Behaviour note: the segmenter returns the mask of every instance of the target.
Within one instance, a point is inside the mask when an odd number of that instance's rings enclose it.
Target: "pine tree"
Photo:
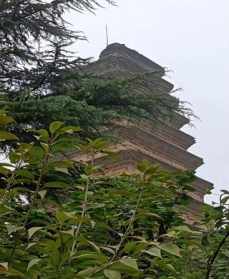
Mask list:
[[[76,40],[83,39],[82,35],[78,32],[71,30],[68,23],[64,19],[64,12],[74,10],[77,12],[88,11],[93,11],[100,3],[95,0],[54,0],[50,1],[38,0],[0,0],[0,90],[4,91],[15,98],[21,97],[21,93],[40,94],[45,94],[44,89],[49,90],[48,86],[54,81],[54,77],[66,68],[75,67],[83,61],[76,59],[69,61],[69,57],[62,51]]]
[[[66,91],[73,87],[75,91],[80,88],[80,79],[79,68],[88,63],[88,59],[75,58],[73,54],[69,50],[71,46],[75,41],[85,39],[81,32],[71,30],[70,25],[64,18],[65,12],[81,12],[88,11],[92,12],[106,2],[113,4],[111,0],[51,0],[0,0],[0,93],[3,98],[4,107],[14,116],[18,124],[12,129],[19,135],[24,135],[23,129],[28,126],[36,128],[43,127],[47,127],[48,123],[54,118],[84,125],[88,128],[88,123],[93,119],[98,118],[97,122],[101,123],[103,116],[93,107],[88,105],[83,101],[75,100],[68,96]],[[78,121],[77,114],[83,111],[82,118],[84,123]],[[65,115],[65,104],[69,109]]]
[[[96,78],[82,71],[82,67],[89,63],[89,60],[76,57],[69,51],[71,44],[78,40],[85,39],[80,32],[72,31],[64,18],[65,12],[74,12],[93,11],[102,4],[102,0],[27,0],[0,0],[0,91],[4,106],[19,124],[11,129],[19,136],[23,136],[23,140],[28,139],[28,134],[24,132],[24,128],[47,128],[50,122],[57,120],[62,121],[69,125],[80,125],[86,136],[91,136],[103,126],[109,124],[111,119],[119,117],[133,117],[153,119],[161,117],[163,113],[183,112],[185,108],[178,102],[171,103],[165,94],[148,96],[144,98],[141,94],[133,98],[132,89],[128,87],[128,82],[134,87],[134,80],[123,82]],[[109,0],[103,0],[105,2],[114,3]]]

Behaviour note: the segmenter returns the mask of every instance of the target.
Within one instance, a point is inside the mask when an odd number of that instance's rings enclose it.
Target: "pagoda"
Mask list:
[[[203,159],[189,152],[188,149],[195,143],[195,139],[181,130],[183,126],[189,123],[189,119],[177,112],[172,119],[162,119],[154,122],[145,120],[140,122],[133,123],[126,120],[114,122],[110,128],[114,134],[118,136],[119,142],[113,146],[113,149],[118,155],[119,160],[115,161],[110,159],[102,154],[96,155],[96,164],[102,165],[106,174],[117,175],[125,172],[130,174],[136,172],[138,161],[147,160],[155,164],[159,164],[164,170],[175,171],[195,170],[203,164]],[[100,54],[100,58],[95,62],[91,63],[86,69],[87,73],[92,74],[100,78],[113,79],[129,79],[136,76],[142,76],[143,82],[136,86],[136,84],[132,87],[133,96],[136,91],[146,94],[154,94],[154,92],[159,92],[166,95],[172,102],[177,102],[177,99],[171,95],[174,85],[164,79],[165,73],[165,69],[156,63],[144,56],[122,44],[116,43],[110,45]],[[191,198],[191,202],[189,206],[185,217],[189,223],[194,223],[204,202],[204,196],[212,189],[213,184],[199,177],[192,183],[194,191],[188,194]],[[76,153],[71,155],[73,159],[87,160],[87,157]]]

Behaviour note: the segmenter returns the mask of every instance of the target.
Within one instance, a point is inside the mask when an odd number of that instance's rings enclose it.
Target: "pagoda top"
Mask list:
[[[158,72],[162,77],[165,73],[165,69],[159,65],[143,55],[134,50],[127,47],[123,44],[118,43],[114,43],[109,45],[108,44],[107,48],[102,51],[100,55],[100,59],[107,58],[105,57],[111,56],[122,57],[126,58],[136,64],[140,67],[141,67],[144,72]]]

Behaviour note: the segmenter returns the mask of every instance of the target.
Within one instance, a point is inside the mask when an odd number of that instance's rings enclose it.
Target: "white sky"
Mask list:
[[[110,43],[116,42],[123,43],[148,57],[161,65],[170,69],[169,77],[178,89],[182,87],[181,99],[190,102],[195,113],[201,119],[194,121],[195,128],[187,127],[183,129],[197,139],[197,144],[189,150],[205,159],[205,165],[198,169],[198,175],[215,183],[215,189],[211,197],[207,197],[208,201],[217,199],[221,189],[229,189],[229,96],[229,0],[117,0],[118,7],[112,7],[106,4],[104,9],[99,9],[95,15],[87,13],[80,15],[74,12],[68,18],[75,30],[83,30],[89,42],[81,42],[74,46],[74,50],[82,57],[93,57],[97,58],[102,49],[104,49],[106,40],[105,27],[108,23]]]

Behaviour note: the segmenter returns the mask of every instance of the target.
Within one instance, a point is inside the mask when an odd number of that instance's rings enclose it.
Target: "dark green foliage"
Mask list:
[[[94,178],[94,173],[100,170],[91,161],[80,167],[79,163],[58,156],[60,140],[65,142],[65,150],[69,143],[67,139],[79,131],[79,127],[65,127],[62,122],[51,122],[48,130],[37,130],[37,142],[24,144],[19,142],[16,148],[11,150],[9,156],[10,164],[1,163],[1,184],[0,213],[1,219],[0,272],[3,277],[13,278],[14,274],[18,278],[65,278],[86,278],[90,276],[94,278],[111,278],[115,274],[116,278],[130,278],[134,277],[143,278],[147,275],[152,276],[158,272],[157,268],[153,268],[154,259],[162,257],[166,262],[169,257],[180,257],[180,248],[176,245],[177,239],[168,234],[172,227],[183,223],[178,216],[179,209],[175,203],[180,192],[184,192],[192,180],[192,175],[184,174],[185,180],[181,183],[182,174],[170,174],[145,162],[139,165],[140,174],[132,177],[124,176],[115,178],[103,177]],[[97,139],[88,143],[78,145],[82,151],[86,151],[93,156],[105,148],[105,142]],[[14,120],[1,113],[2,132],[4,130],[4,126]],[[5,135],[1,133],[1,140],[17,140],[12,134]],[[157,206],[160,198],[161,204]]]
[[[0,88],[17,97],[23,91],[36,93],[40,93],[41,88],[46,87],[57,77],[59,72],[69,68],[70,64],[76,66],[82,64],[78,59],[71,61],[67,55],[62,50],[76,39],[83,39],[80,33],[70,30],[68,25],[63,16],[66,11],[74,10],[78,12],[86,10],[93,11],[95,7],[99,5],[99,2],[94,0],[56,0],[48,1],[38,0],[34,1],[22,0],[0,0]]]
[[[47,128],[49,121],[53,121],[56,119],[63,121],[67,124],[72,125],[79,125],[84,128],[84,133],[91,136],[95,133],[97,128],[108,122],[108,120],[115,116],[115,113],[111,111],[105,111],[101,109],[88,104],[84,101],[78,101],[73,98],[69,96],[55,96],[36,100],[31,99],[22,103],[15,103],[10,106],[10,111],[12,111],[12,114],[19,123],[23,124],[23,127],[30,125],[35,128]]]
[[[62,0],[44,1],[40,0],[32,1],[24,0],[20,1],[10,0],[0,2],[0,91],[2,99],[1,107],[11,113],[18,123],[17,127],[12,127],[13,131],[25,140],[30,140],[30,134],[26,133],[22,128],[47,128],[50,122],[56,120],[63,121],[68,125],[79,125],[83,128],[84,136],[92,136],[113,120],[123,116],[129,119],[151,119],[172,118],[176,112],[186,113],[185,108],[176,98],[172,98],[167,94],[155,92],[151,94],[133,93],[133,88],[141,85],[145,77],[138,77],[125,81],[114,81],[97,78],[86,74],[85,67],[89,62],[87,59],[75,58],[72,53],[68,51],[72,43],[83,38],[80,33],[70,30],[68,24],[64,19],[64,12],[69,11],[92,11],[99,6],[100,1],[88,0]]]
[[[142,119],[155,120],[171,117],[178,112],[188,112],[178,100],[172,99],[168,95],[156,92],[152,95],[133,92],[134,87],[141,84],[141,76],[125,81],[105,80],[86,75],[82,68],[90,61],[72,57],[66,50],[75,39],[83,39],[80,33],[72,32],[63,18],[64,12],[74,9],[78,12],[85,10],[93,11],[99,3],[93,0],[75,0],[29,1],[1,0],[0,5],[0,78],[1,104],[17,122],[0,110],[0,141],[5,146],[11,146],[8,155],[8,162],[2,161],[0,165],[0,278],[49,279],[95,278],[100,279],[140,278],[155,279],[224,279],[229,277],[228,264],[228,192],[224,191],[217,209],[209,208],[202,223],[194,228],[185,225],[181,217],[188,202],[186,192],[191,190],[190,185],[194,178],[194,173],[169,173],[143,161],[138,167],[139,173],[134,176],[123,175],[114,178],[100,175],[103,170],[94,164],[96,152],[106,152],[106,142],[99,138],[82,143],[82,138],[93,136],[105,126],[113,121],[124,117],[130,120]],[[68,151],[80,150],[91,158],[91,162],[84,163],[68,159]]]
[[[145,161],[138,165],[139,173],[133,176],[124,175],[116,177],[98,175],[103,170],[94,164],[96,153],[106,149],[106,142],[100,138],[83,143],[77,140],[76,134],[80,131],[79,127],[64,126],[63,122],[55,121],[50,124],[48,130],[41,129],[33,132],[37,141],[29,143],[21,143],[15,135],[5,131],[6,126],[14,121],[1,111],[0,118],[1,131],[0,135],[1,141],[12,141],[16,143],[9,153],[9,163],[2,162],[0,166],[0,215],[1,219],[0,232],[0,278],[48,278],[93,278],[110,279],[114,278],[189,279],[210,278],[223,279],[228,273],[228,223],[228,193],[223,193],[219,209],[209,208],[204,222],[195,228],[185,225],[182,217],[185,191],[189,190],[194,177],[193,173],[169,173]],[[64,157],[60,154],[75,146],[92,159],[84,164]]]
[[[11,127],[11,129],[25,140],[31,140],[31,135],[22,128],[32,128],[47,127],[50,121],[59,120],[74,124],[78,122],[84,127],[86,127],[85,132],[97,129],[97,126],[104,122],[103,119],[107,117],[107,113],[88,105],[83,101],[78,101],[67,96],[65,91],[71,87],[79,88],[79,68],[88,63],[87,59],[74,58],[68,50],[70,46],[75,40],[84,39],[80,33],[69,29],[69,25],[64,19],[64,14],[68,11],[77,12],[88,11],[93,12],[95,8],[100,6],[99,1],[91,0],[62,0],[44,1],[40,0],[32,1],[26,1],[4,0],[0,2],[0,82],[1,106],[8,110],[14,116],[17,121],[17,127]],[[39,99],[43,96],[52,95],[51,99]],[[60,94],[62,97],[53,97]],[[89,120],[92,125],[89,125]]]
[[[174,114],[183,110],[180,103],[175,99],[173,103],[170,96],[166,94],[159,94],[143,95],[139,93],[132,94],[133,81],[106,80],[97,78],[90,76],[80,75],[74,72],[67,72],[55,85],[53,89],[53,94],[39,97],[31,97],[21,100],[7,103],[6,106],[7,109],[22,127],[47,128],[50,121],[59,120],[64,121],[66,125],[80,125],[85,133],[81,135],[91,137],[95,135],[99,135],[102,130],[101,128],[109,126],[114,120],[125,119],[136,122],[144,119],[156,122],[160,119],[171,119]],[[20,134],[21,130],[17,127],[16,134]]]

